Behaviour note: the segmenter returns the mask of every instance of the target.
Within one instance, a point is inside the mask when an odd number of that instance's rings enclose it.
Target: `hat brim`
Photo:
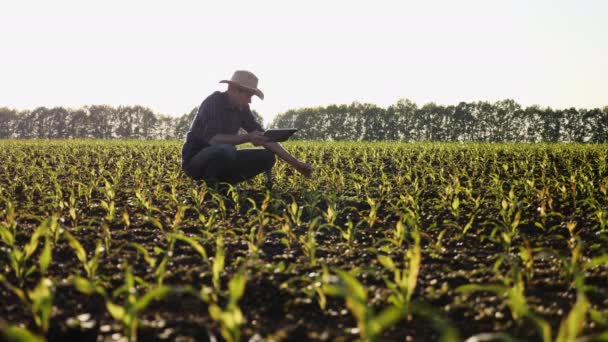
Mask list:
[[[234,82],[230,80],[223,80],[218,83],[226,83],[238,86],[239,87],[249,90],[252,92],[262,100],[264,100],[264,95],[262,91],[260,89],[248,87],[236,82]]]

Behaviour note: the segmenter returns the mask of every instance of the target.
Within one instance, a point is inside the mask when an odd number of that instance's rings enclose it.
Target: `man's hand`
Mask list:
[[[247,134],[247,141],[252,143],[255,146],[260,146],[265,144],[266,143],[271,142],[270,138],[267,137],[263,135],[263,132],[255,130]]]
[[[299,172],[306,177],[310,177],[313,171],[313,167],[309,164],[302,162],[297,162],[294,166],[295,169]]]

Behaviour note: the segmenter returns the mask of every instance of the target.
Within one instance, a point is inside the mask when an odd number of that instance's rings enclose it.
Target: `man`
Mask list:
[[[182,149],[182,168],[187,175],[194,179],[203,180],[212,185],[222,182],[234,184],[241,181],[249,179],[262,172],[270,172],[275,162],[275,154],[292,166],[304,176],[309,177],[313,170],[312,166],[297,159],[275,142],[271,141],[263,135],[264,131],[260,124],[255,121],[249,106],[253,94],[263,100],[264,96],[263,92],[257,88],[259,79],[252,73],[248,71],[236,71],[230,80],[223,80],[219,83],[228,83],[228,90],[224,92],[216,91],[205,99],[201,105],[188,133]],[[235,146],[244,143],[249,142],[256,146],[261,146],[265,149],[245,149],[237,150]],[[239,128],[246,130],[248,134],[238,134]]]

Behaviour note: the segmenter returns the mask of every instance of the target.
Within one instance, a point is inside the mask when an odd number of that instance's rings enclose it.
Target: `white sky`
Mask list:
[[[562,0],[328,1],[219,1],[136,1],[0,0],[0,105],[18,109],[30,109],[40,106],[78,107],[91,104],[128,105],[141,104],[163,114],[180,115],[188,112],[213,91],[226,89],[218,80],[229,78],[235,69],[248,69],[257,74],[266,97],[264,101],[254,98],[252,105],[269,123],[279,112],[301,107],[367,102],[386,107],[403,98],[408,98],[420,105],[432,101],[446,105],[465,101],[513,99],[523,105],[588,108],[608,105],[608,0]]]

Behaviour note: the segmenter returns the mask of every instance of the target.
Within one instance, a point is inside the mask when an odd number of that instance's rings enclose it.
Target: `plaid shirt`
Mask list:
[[[256,130],[264,131],[261,125],[255,121],[254,117],[249,107],[246,108],[241,111],[230,106],[228,95],[224,92],[216,91],[205,99],[202,103],[196,115],[186,136],[186,139],[182,149],[182,165],[204,148],[210,146],[209,140],[217,134],[224,134],[235,135],[241,127],[248,132]]]

